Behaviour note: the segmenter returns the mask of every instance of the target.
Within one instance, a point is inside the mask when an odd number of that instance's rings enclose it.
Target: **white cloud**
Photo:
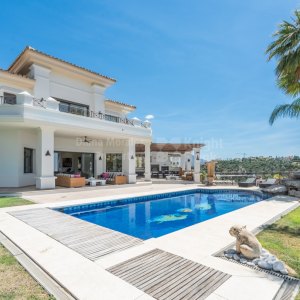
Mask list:
[[[145,119],[149,120],[154,119],[154,116],[150,114],[148,115],[147,116],[146,114]]]

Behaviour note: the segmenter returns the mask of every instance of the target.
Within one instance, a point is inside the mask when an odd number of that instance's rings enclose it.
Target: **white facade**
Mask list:
[[[93,154],[93,176],[95,177],[106,171],[106,156],[113,153],[122,155],[122,172],[126,175],[129,183],[134,183],[136,179],[135,172],[135,144],[146,144],[145,152],[146,160],[145,179],[150,179],[150,148],[152,132],[149,123],[145,124],[141,122],[132,121],[126,118],[127,114],[133,111],[135,107],[105,98],[105,90],[116,81],[104,76],[60,60],[30,48],[26,48],[7,71],[0,71],[0,154],[0,187],[17,187],[35,185],[40,189],[49,188],[55,188],[55,166],[56,152],[69,153],[70,158],[75,153],[86,153]],[[25,148],[30,150],[33,161],[31,162],[32,172],[25,171]],[[7,98],[16,95],[15,103],[8,103]],[[84,165],[84,160],[79,162]]]
[[[152,151],[151,154],[151,164],[152,168],[157,168],[158,166],[158,171],[162,171],[165,167],[167,167],[169,171],[177,171],[181,168],[183,170],[191,171],[193,156],[191,152],[186,153],[182,154],[178,152],[178,153],[169,152],[157,151]]]
[[[159,144],[155,143],[151,145],[151,152],[150,156],[151,170],[153,177],[160,176],[164,176],[168,174],[181,173],[187,172],[188,173],[193,172],[193,177],[195,182],[200,182],[200,149],[205,145],[201,144]],[[143,171],[143,159],[144,157],[142,153],[140,153],[143,147],[138,147],[137,154],[140,158],[138,171]]]

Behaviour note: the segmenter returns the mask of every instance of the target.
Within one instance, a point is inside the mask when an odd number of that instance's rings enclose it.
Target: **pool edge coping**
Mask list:
[[[268,195],[268,198],[264,198],[260,201],[272,199],[274,197],[270,194],[267,194],[260,190],[248,190],[237,188],[230,188],[226,189],[218,188],[209,188],[193,187],[195,188],[171,192],[158,193],[154,193],[149,195],[144,195],[138,196],[138,195],[130,197],[122,197],[117,199],[105,200],[105,199],[98,201],[93,201],[88,203],[80,204],[63,205],[59,206],[51,207],[47,206],[48,208],[65,213],[62,209],[68,209],[78,207],[84,207],[102,205],[113,203],[117,204],[116,203],[124,201],[129,200],[127,203],[123,203],[119,205],[126,205],[132,203],[138,203],[145,202],[153,200],[158,200],[175,196],[188,195],[194,193],[200,192],[200,193],[204,191],[213,194],[218,192],[221,193],[223,192],[228,193],[232,192],[245,193],[249,193],[255,195]],[[159,195],[160,197],[155,198]]]

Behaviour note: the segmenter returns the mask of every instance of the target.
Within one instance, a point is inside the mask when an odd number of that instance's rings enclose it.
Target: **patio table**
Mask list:
[[[89,181],[90,186],[96,186],[98,182],[99,184],[100,182],[101,187],[102,186],[106,184],[106,180],[100,179],[88,179],[88,183]]]

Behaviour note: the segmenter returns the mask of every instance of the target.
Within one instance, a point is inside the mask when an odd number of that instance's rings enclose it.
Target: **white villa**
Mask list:
[[[135,110],[135,106],[105,98],[105,90],[115,83],[113,79],[46,54],[27,46],[6,71],[0,69],[0,167],[0,187],[20,187],[34,185],[39,189],[46,189],[55,188],[56,174],[73,173],[79,173],[86,178],[92,177],[96,178],[104,172],[115,172],[122,173],[126,178],[127,183],[136,183],[136,145],[144,145],[144,174],[145,180],[151,180],[150,146],[152,134],[150,121],[141,122],[136,119],[128,119],[127,115]],[[195,166],[195,181],[199,181],[200,165]],[[200,154],[200,147],[194,150]]]
[[[190,172],[195,169],[195,165],[199,174],[200,162],[200,150],[205,144],[199,144],[191,143],[193,144],[171,143],[152,143],[150,147],[150,157],[151,171],[152,175],[156,174],[156,176],[171,173],[177,173]],[[137,170],[143,170],[143,160],[141,158],[141,163],[139,165],[139,157],[144,158],[144,145],[136,145],[137,166]]]

